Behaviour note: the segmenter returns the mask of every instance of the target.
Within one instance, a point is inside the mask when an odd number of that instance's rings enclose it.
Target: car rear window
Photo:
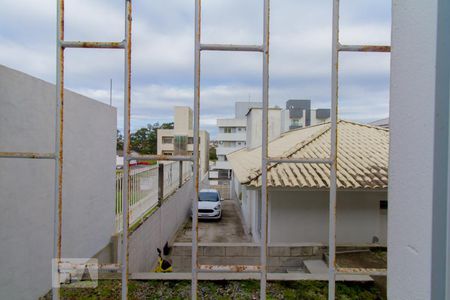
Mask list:
[[[208,201],[215,202],[219,201],[219,198],[217,193],[213,192],[200,192],[199,195],[199,201]]]

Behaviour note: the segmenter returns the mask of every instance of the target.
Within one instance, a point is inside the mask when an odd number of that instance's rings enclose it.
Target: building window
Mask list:
[[[163,151],[162,154],[165,155],[170,156],[174,154],[171,152],[167,152]]]
[[[232,128],[228,127],[224,128],[224,133],[232,133]]]
[[[388,201],[386,200],[381,200],[380,203],[380,209],[383,210],[387,210],[388,208]]]
[[[162,143],[165,144],[173,144],[173,137],[162,137]]]
[[[189,144],[193,144],[193,137],[188,137],[188,141],[187,139],[188,143]],[[199,136],[198,141],[199,139],[199,145],[201,142],[201,140]]]

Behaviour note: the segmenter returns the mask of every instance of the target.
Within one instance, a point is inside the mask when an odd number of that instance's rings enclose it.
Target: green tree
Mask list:
[[[210,146],[209,149],[209,160],[213,161],[217,161],[218,157],[217,158],[216,148],[212,146]]]
[[[124,142],[123,137],[123,136],[119,130],[117,128],[116,141],[116,150],[119,151],[123,151]]]
[[[149,124],[145,127],[139,129],[131,134],[131,150],[135,151],[141,154],[156,154],[157,150],[157,129],[161,128],[162,129],[173,129],[175,123],[164,123],[160,126],[159,123]]]

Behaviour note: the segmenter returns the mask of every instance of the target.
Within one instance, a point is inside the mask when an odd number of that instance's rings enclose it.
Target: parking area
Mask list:
[[[199,220],[198,229],[199,242],[218,243],[228,243],[251,242],[251,236],[245,233],[239,212],[239,208],[236,201],[227,199],[222,202],[222,219],[218,221],[216,220]],[[175,242],[179,243],[184,242],[191,242],[192,234],[192,223],[190,219],[181,230],[176,234]]]

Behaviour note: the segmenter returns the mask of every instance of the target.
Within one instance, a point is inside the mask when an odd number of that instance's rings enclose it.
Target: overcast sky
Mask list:
[[[194,0],[134,0],[132,71],[132,130],[150,123],[172,121],[173,105],[193,106]],[[271,11],[270,104],[284,107],[287,99],[311,99],[313,108],[330,107],[331,47],[331,0],[272,0]],[[56,0],[0,0],[0,63],[53,83],[55,79]],[[214,136],[216,118],[233,117],[235,101],[261,101],[262,54],[246,53],[213,53],[202,54],[201,126]],[[365,122],[387,117],[389,109],[389,54],[343,53],[340,62],[340,118]],[[118,127],[123,129],[123,50],[102,50],[68,49],[66,53],[66,88],[109,104],[109,81],[113,78],[113,105],[118,108]],[[203,0],[202,43],[232,43],[257,44],[262,43],[263,0]],[[66,0],[65,10],[66,40],[122,41],[124,33],[124,0]],[[391,0],[343,0],[341,4],[341,44],[390,44]]]

